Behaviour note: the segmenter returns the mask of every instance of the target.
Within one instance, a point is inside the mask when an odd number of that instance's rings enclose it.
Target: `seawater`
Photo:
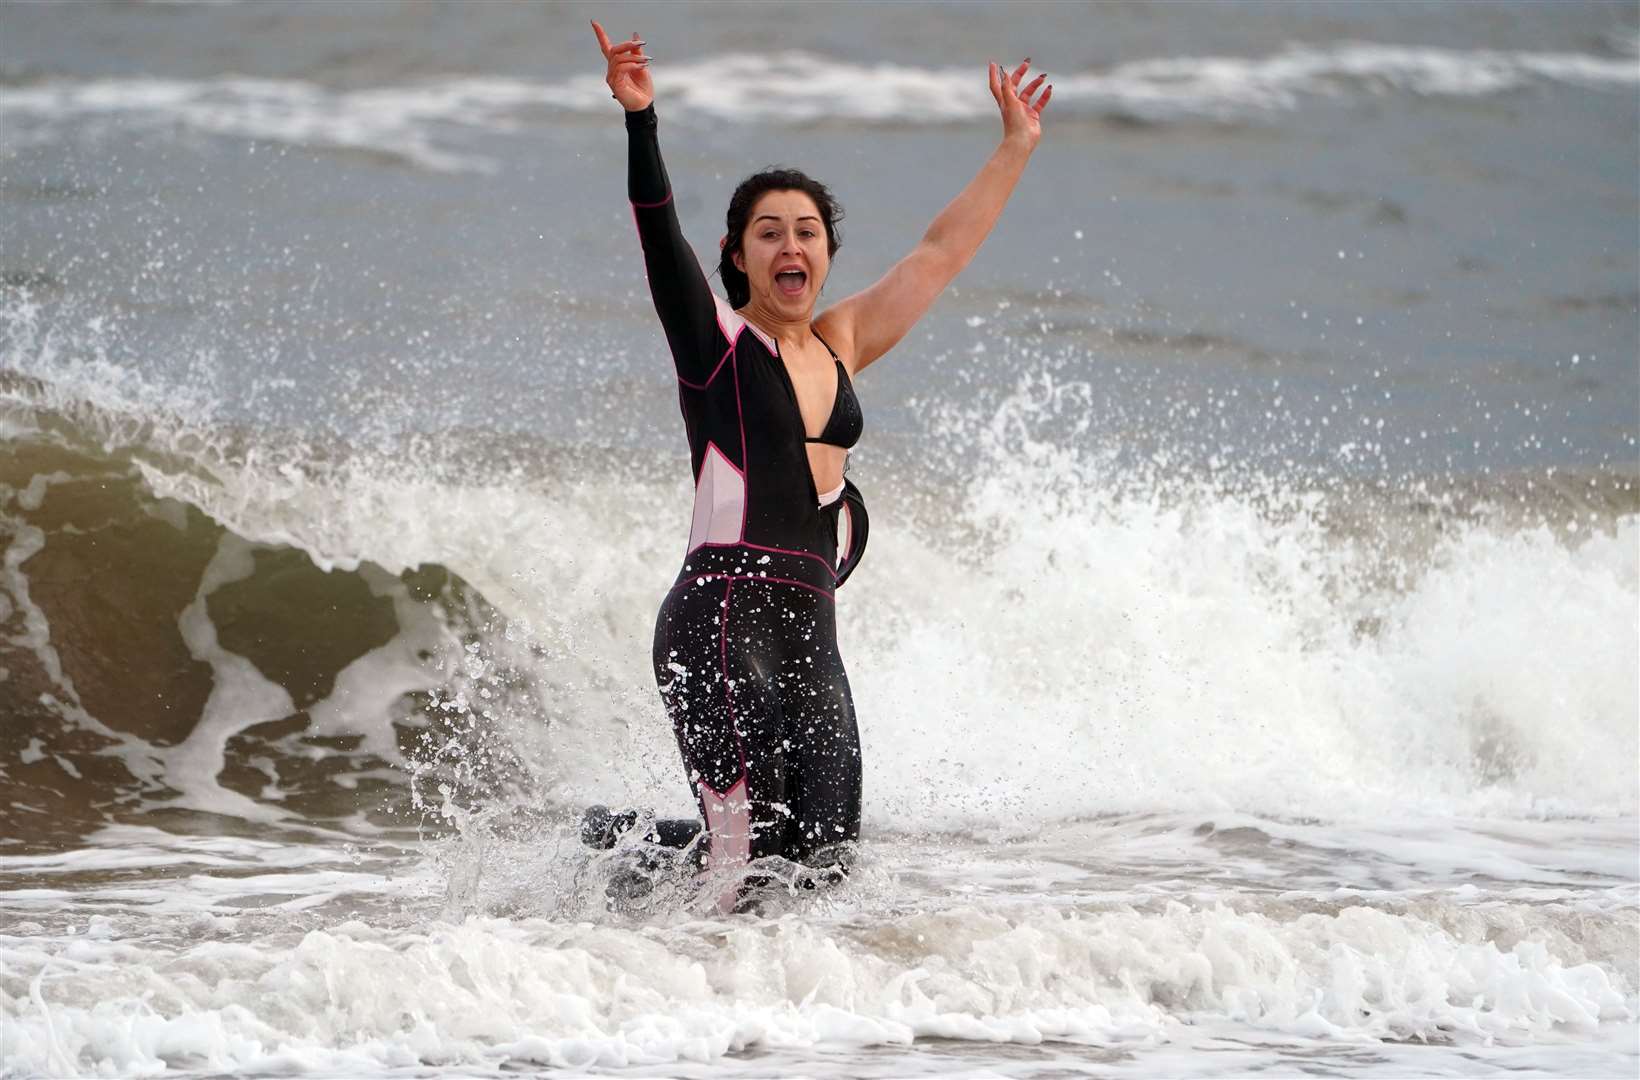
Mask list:
[[[721,917],[687,875],[661,871],[648,898],[612,905],[605,888],[627,854],[586,852],[574,824],[589,801],[693,812],[646,661],[654,614],[687,536],[690,486],[671,382],[623,200],[624,140],[580,11],[520,5],[85,4],[0,10],[0,1075],[1193,1075],[1633,1075],[1640,1058],[1640,313],[1636,183],[1640,34],[1632,5],[1239,5],[984,5],[885,9],[626,6],[595,15],[651,42],[669,167],[695,248],[710,253],[733,182],[773,160],[810,168],[849,210],[829,298],[861,288],[906,251],[995,140],[982,64],[1031,52],[1056,83],[1043,146],[987,248],[909,339],[858,380],[869,428],[853,468],[876,518],[869,555],[840,597],[839,632],[863,725],[866,844],[852,880],[832,892],[774,889],[757,915]]]

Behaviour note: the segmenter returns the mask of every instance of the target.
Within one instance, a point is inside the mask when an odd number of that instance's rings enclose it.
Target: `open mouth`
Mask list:
[[[786,270],[775,275],[775,284],[780,291],[791,297],[802,293],[806,285],[807,274],[800,270]]]

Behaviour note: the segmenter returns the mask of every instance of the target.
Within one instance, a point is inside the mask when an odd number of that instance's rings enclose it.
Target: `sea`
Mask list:
[[[0,1077],[1342,1077],[1633,1077],[1640,1069],[1640,10],[1635,2],[948,3],[10,2],[0,23]],[[734,183],[768,164],[799,166],[833,187],[847,211],[826,304],[867,286],[911,249],[1000,138],[985,65],[1028,58],[1054,85],[1041,143],[991,238],[907,339],[857,379],[867,430],[850,467],[874,518],[868,555],[839,595],[839,633],[864,739],[864,838],[850,879],[819,890],[774,867],[755,911],[723,915],[687,869],[580,845],[578,822],[589,803],[685,817],[694,809],[648,660],[654,615],[684,556],[693,488],[670,362],[649,298],[624,188],[626,137],[589,24],[649,42],[662,141],[686,234],[712,257]]]

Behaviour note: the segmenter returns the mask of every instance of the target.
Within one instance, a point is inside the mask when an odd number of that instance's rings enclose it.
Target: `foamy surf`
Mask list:
[[[54,80],[0,87],[0,111],[8,117],[8,141],[21,146],[56,140],[75,125],[94,138],[99,125],[182,131],[319,149],[370,152],[435,172],[491,172],[499,163],[460,134],[510,134],[533,124],[533,113],[603,111],[609,96],[600,78],[588,75],[552,83],[502,76],[460,76],[345,91],[302,80],[235,77],[189,80],[148,77],[76,81]],[[1238,120],[1321,102],[1350,103],[1390,94],[1435,98],[1484,98],[1543,84],[1612,92],[1640,84],[1640,58],[1582,53],[1443,49],[1353,41],[1325,47],[1293,46],[1267,57],[1181,56],[1123,62],[1104,69],[1055,73],[1055,108],[1070,116],[1137,118],[1157,123],[1181,119]],[[972,70],[890,63],[863,64],[806,50],[730,52],[655,67],[656,89],[679,114],[732,123],[963,123],[987,119],[995,107]]]
[[[1524,519],[1455,507],[1432,532],[1398,497],[1122,470],[1098,449],[1066,453],[1034,439],[1045,412],[1024,392],[976,422],[998,433],[962,497],[877,539],[863,590],[840,610],[844,649],[874,658],[854,692],[873,722],[864,729],[872,826],[1026,831],[1067,817],[1191,807],[1323,818],[1379,813],[1630,814],[1640,805],[1635,727],[1639,518],[1550,501]],[[8,478],[10,665],[31,689],[31,770],[85,769],[114,745],[139,791],[183,784],[174,806],[251,818],[287,815],[286,798],[402,779],[417,745],[445,722],[480,728],[499,769],[563,805],[643,799],[688,810],[642,649],[666,566],[676,554],[672,522],[641,517],[639,506],[687,506],[682,483],[633,472],[460,479],[435,464],[366,455],[297,467],[302,443],[245,459],[207,426],[157,429],[109,406],[62,408],[62,393],[18,384],[7,407],[15,445]],[[147,587],[108,586],[145,629],[129,643],[93,641],[97,599],[53,584],[61,570],[94,558]],[[178,662],[194,664],[197,682],[154,686],[165,707],[135,725],[119,672]],[[345,770],[314,769],[303,761],[319,745],[353,760]],[[246,763],[230,788],[217,780],[231,756]],[[66,511],[100,525],[94,545]],[[152,580],[158,558],[175,580]]]
[[[83,888],[57,896],[16,897],[20,918],[0,939],[8,1067],[18,1075],[147,1075],[315,1069],[376,1076],[419,1065],[494,1073],[520,1067],[607,1069],[706,1066],[745,1076],[805,1059],[818,1075],[846,1075],[863,1062],[849,1052],[894,1046],[906,1071],[939,1071],[913,1052],[919,1040],[950,1039],[995,1046],[1087,1048],[1118,1062],[1143,1049],[1206,1050],[1228,1034],[1280,1056],[1281,1046],[1324,1039],[1340,1049],[1412,1041],[1474,1048],[1478,1059],[1635,1028],[1634,974],[1595,960],[1635,946],[1632,886],[1594,877],[1525,905],[1508,902],[1507,882],[1458,886],[1441,872],[1410,893],[1218,883],[1210,848],[1222,834],[1237,869],[1261,865],[1273,873],[1325,830],[1303,826],[1262,851],[1246,818],[1223,831],[1143,820],[1082,827],[937,870],[950,848],[884,843],[866,874],[874,885],[770,919],[663,920],[636,926],[518,914],[427,923],[414,916],[427,882],[383,880],[380,858],[353,872],[328,853],[281,844],[283,875],[237,878],[232,867],[264,857],[252,845],[110,835],[72,857],[3,860],[0,871],[85,876],[143,864],[193,867],[201,887],[183,904],[165,887]],[[1152,852],[1197,851],[1172,863],[1176,883],[1166,890],[1110,891],[1124,875],[1114,862]],[[1096,870],[1075,863],[1093,837],[1116,857]],[[64,920],[61,903],[70,897],[101,908]],[[292,874],[324,908],[284,895]],[[120,840],[150,839],[122,858]],[[1042,903],[1050,882],[1062,899]]]
[[[205,403],[37,353],[4,385],[5,681],[17,751],[3,771],[14,834],[0,865],[11,926],[0,938],[0,1025],[11,1075],[184,1075],[291,1070],[386,1076],[419,1066],[496,1076],[515,1068],[693,1071],[945,1072],[930,1045],[990,1046],[961,1060],[1024,1076],[1092,1055],[1114,1067],[1236,1043],[1251,1061],[1306,1055],[1349,1069],[1354,1048],[1430,1043],[1507,1071],[1563,1045],[1596,1075],[1634,1059],[1621,1045],[1640,1016],[1633,830],[1639,525],[1626,476],[1602,477],[1598,498],[1530,480],[1462,497],[1424,485],[1387,491],[1230,470],[1193,473],[1049,435],[1089,391],[1057,376],[930,417],[941,437],[979,453],[959,499],[900,480],[890,501],[906,508],[841,608],[844,649],[873,659],[855,681],[866,724],[868,854],[837,894],[776,896],[758,917],[714,917],[677,870],[639,902],[611,905],[612,862],[578,847],[572,821],[589,800],[692,812],[640,649],[679,529],[639,509],[687,504],[686,486],[652,468],[599,473],[574,454],[543,455],[530,470],[462,468],[463,446],[420,435],[401,453],[342,448],[291,432],[251,447]],[[98,596],[118,595],[128,618],[99,638]],[[172,656],[195,674],[144,690]]]
[[[657,601],[682,557],[691,495],[671,379],[630,233],[618,112],[585,66],[586,26],[529,5],[12,5],[0,55],[0,1075],[488,1076],[541,1072],[688,1077],[1635,1075],[1640,1068],[1638,483],[1632,173],[1637,75],[1633,14],[1607,5],[1249,5],[1232,21],[1183,5],[1024,8],[977,2],[955,20],[887,14],[867,42],[825,6],[645,8],[684,231],[706,252],[735,176],[770,160],[815,169],[851,210],[830,296],[845,295],[894,262],[984,153],[994,109],[970,65],[1019,48],[1053,73],[1056,120],[986,250],[892,357],[860,378],[868,429],[852,467],[876,520],[870,555],[841,596],[841,637],[865,736],[865,843],[846,883],[813,891],[792,865],[760,865],[754,913],[724,918],[712,904],[730,883],[647,854],[636,837],[589,851],[576,826],[586,803],[694,813],[646,659]]]

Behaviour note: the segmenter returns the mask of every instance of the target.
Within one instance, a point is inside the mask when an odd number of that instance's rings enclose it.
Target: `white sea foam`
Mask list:
[[[0,113],[6,117],[7,141],[16,147],[60,138],[69,125],[115,124],[142,129],[171,129],[312,147],[377,152],[434,171],[492,171],[497,165],[461,131],[507,134],[525,128],[530,110],[588,112],[612,107],[600,75],[589,73],[555,83],[505,77],[447,77],[404,85],[338,90],[299,80],[229,76],[200,80],[141,78],[57,80],[0,88]],[[1175,117],[1229,118],[1295,108],[1313,99],[1347,100],[1396,92],[1428,97],[1474,97],[1543,83],[1613,90],[1640,84],[1640,59],[1576,53],[1452,49],[1345,42],[1331,47],[1295,46],[1266,57],[1168,57],[1128,62],[1105,69],[1053,75],[1057,113],[1121,114],[1163,121]],[[821,119],[866,122],[960,122],[989,119],[996,112],[980,68],[929,68],[893,63],[863,64],[801,50],[769,53],[726,53],[654,68],[655,89],[668,108],[731,122],[802,123]]]
[[[1171,903],[1155,908],[1069,912],[1039,908],[1000,913],[960,906],[849,925],[800,918],[637,930],[536,920],[481,920],[409,930],[345,921],[298,937],[153,944],[117,917],[51,946],[33,937],[0,936],[0,1024],[12,1069],[45,1075],[150,1075],[176,1066],[222,1072],[294,1067],[367,1072],[422,1063],[483,1066],[509,1059],[566,1069],[716,1060],[733,1051],[905,1044],[924,1036],[1034,1045],[1044,1040],[1127,1046],[1192,1041],[1192,1022],[1225,1017],[1246,1030],[1308,1038],[1521,1041],[1592,1032],[1634,1018],[1631,988],[1596,964],[1565,964],[1535,939],[1504,948],[1413,916],[1347,905],[1332,913],[1274,915]]]
[[[1048,819],[1167,805],[1325,816],[1395,806],[1451,812],[1626,813],[1637,807],[1636,744],[1640,522],[1630,516],[1581,539],[1480,523],[1459,528],[1398,592],[1377,585],[1378,554],[1326,528],[1324,503],[1276,520],[1253,498],[1176,485],[1165,501],[1110,486],[1065,487],[1067,465],[1002,458],[962,500],[959,523],[993,539],[983,550],[963,551],[948,532],[879,524],[870,561],[840,597],[844,657],[871,657],[853,669],[876,825],[1033,827]],[[339,500],[332,479],[297,486],[254,473],[226,474],[223,488],[145,468],[156,492],[195,503],[248,539],[299,546],[330,567],[369,560],[394,572],[437,561],[461,573],[510,618],[512,633],[549,646],[531,663],[545,684],[570,695],[548,730],[519,719],[515,736],[567,800],[633,796],[672,779],[670,731],[650,693],[646,645],[657,597],[674,558],[689,498],[683,483],[581,481],[560,491],[424,486],[381,476],[351,475]],[[505,627],[494,627],[487,647],[497,661],[511,652]],[[653,506],[677,507],[677,523],[645,514]]]
[[[935,475],[886,475],[866,447],[858,472],[878,522],[869,557],[841,597],[842,633],[866,740],[866,844],[858,874],[834,895],[797,898],[774,919],[611,914],[559,820],[590,798],[693,811],[646,661],[655,608],[688,533],[688,478],[608,467],[461,471],[472,444],[434,436],[382,457],[216,423],[212,364],[178,386],[145,382],[143,358],[115,365],[117,329],[102,316],[32,335],[28,300],[1,308],[0,435],[27,458],[30,440],[59,440],[169,498],[148,509],[198,537],[193,505],[224,526],[211,567],[180,590],[185,643],[219,690],[190,738],[166,747],[107,732],[139,778],[177,781],[187,815],[152,794],[112,812],[199,836],[121,823],[48,851],[8,845],[0,859],[0,1075],[513,1075],[533,1067],[630,1066],[676,1076],[1282,1075],[1635,1075],[1640,1037],[1636,718],[1640,713],[1640,517],[1604,514],[1572,531],[1431,508],[1432,547],[1385,551],[1347,523],[1350,496],[1290,475],[1238,483],[1116,468],[1089,427],[1050,440],[1034,433],[1053,400],[1028,388],[915,431]],[[299,828],[288,816],[266,824],[209,776],[232,733],[285,707],[289,695],[222,646],[207,598],[242,573],[255,546],[298,552],[392,604],[400,632],[338,673],[329,696],[306,707],[313,736],[364,736],[363,752],[398,761],[391,723],[405,694],[437,683],[525,759],[541,790],[515,817],[538,831],[509,841],[478,828],[429,853],[378,821]],[[7,147],[104,123],[369,151],[435,170],[486,167],[484,138],[530,122],[532,111],[612,109],[591,76],[560,84],[442,82],[345,95],[303,84],[182,84],[181,102],[10,110],[0,89]],[[1464,95],[1566,83],[1630,90],[1635,66],[1595,69],[1538,54],[1377,56],[1295,50],[1274,57],[1086,71],[1055,91],[1067,112],[1239,117],[1376,93]],[[656,70],[681,115],[721,122],[884,115],[850,86],[878,69],[803,56],[828,98],[782,83],[777,113],[750,91],[755,65],[726,79],[702,64]],[[27,560],[48,543],[65,472],[25,477],[1,529],[0,615],[67,701],[74,695],[44,607],[30,600]],[[963,122],[993,108],[969,73],[907,68],[884,76],[905,115]],[[431,562],[450,567],[500,610],[443,622],[394,575]],[[495,670],[521,671],[541,693],[525,708],[477,695]],[[28,738],[0,771],[50,757],[50,739]],[[977,457],[941,473],[940,453],[973,444]],[[277,788],[259,794],[261,812],[283,808]]]
[[[370,151],[401,159],[433,171],[488,171],[493,164],[483,156],[443,149],[435,143],[434,126],[462,123],[481,128],[505,129],[505,110],[539,101],[543,90],[515,80],[459,79],[406,87],[336,92],[306,81],[231,77],[206,80],[143,78],[57,81],[0,90],[0,110],[8,119],[8,139],[18,146],[57,138],[56,124],[66,121],[113,124],[139,129],[175,127],[185,131],[314,147]]]
[[[1330,523],[1341,497],[1292,487],[1276,476],[1250,494],[1202,480],[1111,473],[1099,453],[1032,441],[1045,405],[1025,384],[994,415],[974,416],[986,458],[967,492],[924,521],[908,506],[880,503],[870,557],[840,596],[840,637],[862,723],[871,827],[1021,830],[1089,814],[1182,807],[1319,818],[1413,814],[1632,814],[1640,804],[1636,716],[1640,716],[1640,519],[1630,514],[1576,533],[1458,518],[1429,555],[1392,556]],[[430,563],[453,569],[500,611],[453,668],[425,672],[426,684],[508,668],[526,672],[539,690],[530,709],[473,706],[534,770],[542,789],[566,804],[629,799],[683,812],[690,806],[647,660],[654,613],[687,531],[688,478],[574,474],[463,482],[423,463],[357,458],[337,468],[295,467],[272,446],[253,463],[201,452],[200,430],[166,438],[187,465],[156,456],[138,464],[154,494],[195,505],[245,542],[299,548],[322,568],[380,567],[371,589],[399,599],[401,635],[361,661],[311,713],[331,735],[366,729],[382,757],[397,760],[388,720],[393,700],[418,684],[418,655],[456,642],[406,603],[394,575]],[[221,680],[223,693],[261,682],[249,671]],[[233,730],[280,710],[236,710]],[[217,755],[226,730],[195,733]],[[196,656],[211,657],[204,629],[194,628]],[[128,415],[113,414],[112,429],[132,429]],[[194,753],[193,739],[165,753]]]
[[[1034,461],[1002,460],[960,501],[965,515],[1000,538],[976,566],[945,543],[900,528],[876,539],[857,594],[842,599],[844,655],[871,657],[854,681],[878,820],[1032,828],[1048,816],[1153,806],[1234,807],[1281,815],[1385,813],[1387,808],[1632,813],[1640,798],[1635,772],[1640,585],[1634,568],[1640,521],[1623,518],[1613,532],[1566,544],[1547,532],[1462,528],[1397,593],[1374,584],[1378,553],[1324,527],[1325,506],[1275,521],[1252,500],[1188,486],[1159,499],[1102,485],[1066,493]]]
[[[1640,62],[1580,54],[1453,50],[1354,43],[1327,48],[1294,47],[1270,57],[1174,57],[1124,63],[1105,70],[1053,75],[1055,108],[1077,112],[1132,112],[1161,119],[1176,115],[1222,116],[1296,107],[1309,97],[1347,98],[1394,91],[1436,97],[1492,94],[1541,81],[1596,87],[1633,85],[1640,81]],[[992,117],[996,109],[984,81],[966,69],[927,69],[894,64],[862,65],[796,51],[777,54],[733,54],[655,71],[657,95],[688,108],[731,119],[803,121],[827,118],[910,121],[968,120]]]
[[[864,720],[872,855],[848,894],[772,920],[659,917],[638,928],[556,897],[549,885],[576,872],[559,846],[524,842],[497,868],[498,845],[467,851],[476,916],[447,925],[425,917],[430,861],[354,863],[332,845],[169,837],[154,830],[113,828],[74,852],[0,858],[12,928],[0,934],[0,1035],[20,1076],[277,1070],[376,1075],[413,1067],[490,1072],[512,1065],[766,1072],[784,1054],[823,1074],[814,1056],[876,1046],[911,1055],[919,1038],[1116,1053],[1159,1064],[1230,1041],[1323,1056],[1424,1041],[1453,1047],[1399,1060],[1406,1070],[1557,1045],[1610,1072],[1637,1017],[1631,822],[1502,821],[1507,814],[1633,812],[1635,517],[1565,538],[1546,531],[1463,519],[1393,587],[1377,583],[1382,555],[1327,526],[1325,495],[1279,487],[1255,498],[1194,481],[1138,485],[1102,472],[1099,456],[1030,438],[1044,399],[1024,389],[977,422],[986,459],[966,495],[927,523],[908,510],[881,512],[871,558],[842,596],[844,643]],[[655,601],[687,524],[684,481],[546,476],[468,484],[366,457],[316,475],[270,451],[259,463],[211,452],[211,427],[105,397],[109,439],[130,431],[168,451],[143,455],[146,482],[231,526],[224,543],[296,546],[324,566],[399,569],[438,561],[464,575],[505,612],[464,660],[475,669],[529,655],[543,684],[561,689],[550,718],[505,714],[496,720],[564,803],[616,793],[686,811],[687,799],[643,657]],[[338,731],[381,724],[379,694],[361,712],[339,694],[314,710]],[[972,832],[982,839],[895,840],[905,829]],[[197,592],[234,576],[231,551]],[[1107,815],[1165,803],[1173,817]],[[943,1071],[907,1056],[902,1073]],[[498,899],[516,918],[484,917]]]

